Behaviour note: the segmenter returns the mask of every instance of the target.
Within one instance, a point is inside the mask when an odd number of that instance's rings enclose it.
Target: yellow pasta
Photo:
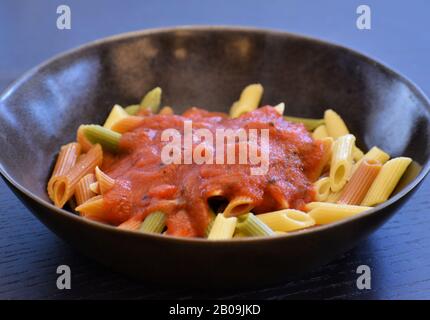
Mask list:
[[[129,116],[129,114],[119,105],[114,105],[114,106],[111,111],[103,126],[108,129],[111,129],[114,124],[118,121]]]
[[[90,188],[90,184],[96,181],[95,176],[95,175],[91,173],[86,175],[78,182],[78,183],[76,187],[75,194],[75,196],[76,202],[78,206],[82,204],[88,200],[96,195]]]
[[[160,115],[172,115],[174,114],[174,110],[169,106],[164,106],[159,112]]]
[[[55,177],[63,175],[69,171],[76,163],[81,151],[81,146],[77,143],[69,143],[69,144],[62,146],[59,153],[52,175],[48,183],[47,190],[49,197],[54,201],[54,190],[53,192],[54,187]]]
[[[134,130],[136,128],[144,121],[143,117],[139,116],[128,115],[127,117],[124,117],[112,124],[111,130],[112,130],[119,133],[123,133]]]
[[[325,123],[328,135],[334,138],[335,139],[345,135],[349,134],[349,131],[345,123],[341,117],[334,111],[330,109],[329,109],[325,111],[324,116]]]
[[[387,200],[391,194],[405,171],[409,165],[412,161],[412,159],[407,157],[399,157],[390,160],[384,164],[382,168],[376,178],[372,184],[363,201],[361,205],[369,206],[373,206],[381,203]]]
[[[339,203],[354,205],[359,205],[362,201],[379,172],[382,166],[380,163],[373,160],[364,160],[360,165],[344,188],[338,202]]]
[[[273,108],[282,116],[284,114],[285,108],[285,103],[281,102],[283,103],[280,103]]]
[[[342,192],[342,190],[341,190],[337,192],[330,192],[330,193],[325,201],[325,202],[332,203],[336,203],[341,196]]]
[[[315,199],[318,201],[326,201],[330,193],[330,181],[329,177],[325,177],[318,180],[314,183],[315,193]]]
[[[238,196],[230,201],[223,213],[225,217],[238,216],[247,213],[249,213],[254,206],[253,204],[253,200],[249,197]]]
[[[275,231],[279,231],[288,232],[303,229],[314,225],[315,223],[314,219],[307,214],[301,211],[292,209],[285,209],[277,211],[268,213],[260,214],[256,216],[259,219],[264,223],[271,229]]]
[[[103,194],[108,191],[113,187],[115,183],[115,179],[114,179],[110,177],[102,171],[100,170],[98,166],[95,169],[95,174],[97,181],[99,185],[100,193]]]
[[[306,208],[309,210],[308,215],[314,219],[317,225],[321,225],[328,224],[353,216],[364,211],[372,209],[371,207],[350,205],[339,204],[335,204],[322,202],[314,202],[306,204]]]
[[[315,129],[312,134],[312,136],[315,140],[322,139],[328,137],[329,137],[328,132],[326,126],[327,125],[321,125]]]
[[[78,206],[75,210],[79,212],[81,216],[94,220],[102,222],[105,218],[105,213],[103,196],[99,195],[92,198],[91,198],[82,204]]]
[[[364,155],[363,151],[357,147],[355,146],[354,145],[353,152],[353,160],[357,162],[358,161],[362,159]]]
[[[378,162],[382,164],[386,163],[390,158],[390,156],[385,152],[381,149],[375,146],[374,146],[354,165],[353,170],[354,171],[356,170],[363,160],[370,160]]]
[[[355,141],[355,136],[348,134],[337,138],[334,144],[330,170],[330,182],[331,190],[334,192],[340,191],[346,183],[351,173],[353,164],[352,153]]]
[[[237,218],[235,217],[226,217],[225,218],[223,214],[218,214],[216,217],[208,237],[209,240],[222,240],[231,239],[233,236],[236,228],[237,222]]]
[[[83,156],[80,159],[68,172],[63,175],[55,177],[53,190],[53,201],[56,206],[61,208],[70,198],[74,193],[77,184],[85,175],[94,171],[96,166],[101,165],[103,157],[102,147],[98,144],[92,148]]]
[[[232,106],[230,110],[230,115],[232,118],[236,118],[245,113],[255,110],[258,106],[260,102],[261,98],[263,94],[263,88],[261,84],[251,84],[244,88],[240,96],[239,101],[235,102]]]

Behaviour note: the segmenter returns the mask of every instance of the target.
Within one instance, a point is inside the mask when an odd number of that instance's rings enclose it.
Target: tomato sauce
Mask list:
[[[314,200],[314,193],[311,180],[320,166],[323,156],[323,150],[321,144],[313,139],[303,125],[287,122],[269,105],[233,119],[222,113],[209,112],[198,108],[191,108],[181,115],[145,115],[140,126],[133,130],[123,134],[120,143],[121,152],[114,156],[107,156],[102,169],[117,180],[114,187],[104,195],[108,223],[117,225],[131,218],[143,218],[153,211],[164,211],[167,215],[167,234],[179,236],[202,236],[211,218],[210,208],[208,202],[211,197],[223,198],[227,201],[239,196],[250,197],[253,201],[253,213],[261,213],[282,209],[287,207],[301,209],[306,203]],[[206,128],[215,134],[215,129],[268,129],[270,145],[268,172],[261,175],[250,175],[251,164],[183,164],[164,164],[161,160],[161,150],[169,142],[162,142],[161,135],[163,130],[174,128],[183,134],[185,120],[192,120],[193,128]]]

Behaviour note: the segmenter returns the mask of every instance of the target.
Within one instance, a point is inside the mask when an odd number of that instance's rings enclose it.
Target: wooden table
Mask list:
[[[77,253],[48,230],[21,204],[4,183],[0,181],[0,299],[82,299],[115,298],[146,299],[230,298],[261,299],[315,298],[334,299],[430,299],[430,179],[427,179],[413,197],[395,217],[357,247],[331,263],[294,281],[277,286],[258,290],[211,292],[194,291],[187,289],[151,288],[108,270]],[[238,24],[275,28],[303,33],[341,43],[369,54],[401,71],[419,84],[425,92],[430,93],[429,66],[430,43],[428,14],[430,5],[427,1],[406,2],[396,5],[388,1],[367,1],[372,10],[372,30],[359,32],[355,26],[357,1],[347,0],[316,3],[309,1],[241,1],[178,1],[105,1],[65,1],[72,8],[72,29],[65,31],[56,30],[56,2],[42,0],[38,2],[3,0],[0,5],[0,86],[1,90],[26,69],[57,53],[88,41],[108,35],[137,29],[170,25],[197,24]],[[72,272],[72,290],[58,290],[56,286],[56,267],[62,264],[70,265]],[[356,267],[367,264],[372,270],[372,290],[358,290],[356,284]]]

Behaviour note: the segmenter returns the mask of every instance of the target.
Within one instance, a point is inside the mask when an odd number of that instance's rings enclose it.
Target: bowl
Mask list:
[[[236,27],[182,27],[133,32],[97,41],[56,57],[28,72],[5,91],[0,99],[0,171],[8,185],[37,218],[60,237],[84,254],[112,269],[155,284],[212,288],[237,286],[258,287],[285,281],[328,262],[352,247],[379,227],[401,207],[429,171],[430,139],[430,105],[423,93],[407,79],[372,59],[344,47],[284,32]],[[226,111],[245,85],[256,82],[263,83],[265,90],[263,104],[275,104],[285,100],[287,113],[293,116],[320,117],[329,106],[339,112],[357,138],[359,146],[364,149],[377,145],[394,156],[406,155],[413,158],[422,168],[388,201],[367,212],[337,223],[273,238],[248,238],[231,241],[212,241],[146,234],[119,229],[82,218],[69,211],[54,207],[47,197],[46,184],[60,146],[75,139],[75,131],[81,123],[102,123],[115,103],[126,105],[136,103],[146,91],[156,86],[163,87],[165,103],[180,112],[193,105],[216,111]]]

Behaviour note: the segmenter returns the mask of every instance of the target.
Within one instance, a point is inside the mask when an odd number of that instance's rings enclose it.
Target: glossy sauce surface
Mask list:
[[[226,114],[210,112],[196,108],[189,109],[182,115],[145,115],[137,128],[122,135],[120,145],[121,151],[118,155],[106,157],[102,168],[111,176],[116,179],[115,187],[104,195],[108,223],[117,225],[131,218],[143,220],[145,216],[154,211],[161,210],[167,214],[167,234],[181,236],[202,236],[211,218],[208,202],[210,198],[224,199],[228,201],[240,196],[251,198],[254,206],[253,213],[260,213],[287,208],[302,208],[304,204],[313,200],[314,194],[311,180],[320,166],[323,153],[320,143],[313,140],[303,125],[287,122],[271,106],[265,106],[235,119],[228,118]],[[205,164],[164,164],[161,158],[161,150],[168,142],[162,142],[161,135],[164,129],[177,129],[183,136],[185,120],[192,120],[193,129],[207,128],[215,136],[216,129],[268,129],[270,140],[269,164],[267,172],[261,175],[251,175],[250,168],[260,165],[242,164]],[[215,154],[215,139],[212,145],[205,145]],[[193,135],[193,148],[201,143]],[[259,148],[261,140],[257,140]]]

